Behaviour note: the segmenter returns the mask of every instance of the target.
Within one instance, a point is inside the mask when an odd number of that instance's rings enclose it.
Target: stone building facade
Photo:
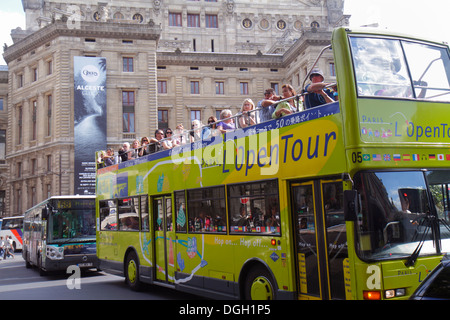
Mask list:
[[[73,63],[75,56],[105,57],[107,62],[107,145],[117,149],[126,141],[153,135],[157,128],[172,128],[181,123],[188,129],[193,118],[205,122],[210,115],[216,116],[224,109],[239,110],[245,98],[251,98],[256,102],[262,98],[264,90],[269,87],[280,88],[283,83],[291,83],[298,91],[305,76],[320,50],[330,42],[332,28],[347,23],[348,17],[343,16],[343,0],[288,0],[275,2],[267,0],[240,1],[234,0],[131,0],[127,1],[59,0],[22,0],[26,16],[26,30],[12,30],[13,45],[5,50],[4,57],[9,66],[6,150],[8,176],[5,187],[7,215],[19,214],[51,195],[74,193],[74,84]],[[328,80],[333,81],[334,64],[330,51],[318,62]]]
[[[6,135],[8,124],[8,70],[6,66],[0,66],[0,217],[6,214],[6,208],[5,204],[6,196],[7,184],[9,173],[8,166],[6,160]]]

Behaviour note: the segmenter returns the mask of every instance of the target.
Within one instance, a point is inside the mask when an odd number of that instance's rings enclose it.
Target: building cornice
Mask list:
[[[285,52],[283,61],[286,67],[295,60],[298,56],[300,52],[305,52],[308,47],[317,47],[321,48],[331,44],[332,31],[322,31],[318,32],[308,31],[303,34],[301,38],[299,39]]]
[[[134,40],[149,40],[158,41],[161,33],[160,27],[147,24],[99,22],[81,22],[75,27],[69,27],[68,22],[56,21],[51,24],[33,33],[21,40],[8,47],[4,52],[4,60],[8,63],[41,46],[56,38],[61,36],[72,37],[108,38]]]
[[[157,52],[157,61],[158,65],[173,65],[196,66],[232,67],[257,67],[280,68],[282,67],[283,55],[244,54],[226,53],[178,52]]]
[[[201,66],[230,67],[256,67],[279,68],[286,68],[298,57],[299,52],[303,52],[309,47],[324,47],[330,44],[332,32],[328,31],[316,32],[309,31],[304,33],[301,38],[296,41],[283,55],[279,54],[263,54],[259,52],[255,54],[223,53],[195,52],[183,52],[178,49],[173,52],[157,52],[157,62],[159,66],[168,65]]]

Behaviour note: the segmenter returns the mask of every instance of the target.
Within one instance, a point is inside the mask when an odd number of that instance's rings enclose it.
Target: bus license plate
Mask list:
[[[81,263],[77,265],[80,267],[89,267],[93,266],[93,263]]]

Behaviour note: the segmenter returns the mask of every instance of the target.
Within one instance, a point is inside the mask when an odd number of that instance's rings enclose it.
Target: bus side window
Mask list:
[[[118,230],[117,215],[116,205],[115,200],[107,200],[105,201],[101,201],[99,202],[100,210],[100,230],[105,231],[114,231]]]
[[[119,230],[124,231],[139,231],[139,214],[138,197],[130,197],[132,198],[120,199],[118,200],[119,226]]]
[[[149,231],[149,221],[148,202],[148,197],[146,196],[141,196],[140,199],[140,208],[141,216],[140,214],[141,223],[140,225],[141,231]]]
[[[176,222],[175,220],[176,226],[176,231],[185,233],[187,229],[187,220],[186,209],[185,196],[185,192],[183,191],[176,191],[178,192],[174,192],[175,206],[175,210]]]
[[[249,183],[232,185],[228,187],[229,205],[229,209],[230,233],[243,233],[262,234],[266,233],[280,235],[280,219],[278,197],[278,185],[276,180],[268,181],[253,183]]]
[[[209,188],[204,188],[200,189],[188,190],[188,226],[190,232],[199,233],[205,232],[206,233],[226,233],[225,195],[225,191],[224,187],[211,187]]]

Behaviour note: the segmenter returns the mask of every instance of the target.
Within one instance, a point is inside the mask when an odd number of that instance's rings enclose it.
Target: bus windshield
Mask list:
[[[363,260],[381,260],[395,258],[406,258],[412,255],[420,244],[420,240],[424,241],[420,251],[421,256],[437,253],[438,247],[433,239],[440,239],[439,246],[443,253],[450,251],[449,208],[449,202],[450,170],[435,170],[431,171],[377,172],[368,172],[358,173],[355,177],[355,185],[361,197],[361,208],[357,224],[357,253]]]
[[[49,216],[48,220],[49,236],[48,243],[55,243],[79,241],[82,242],[95,240],[96,235],[95,224],[95,208],[71,208],[73,209],[53,210],[53,213]]]
[[[450,101],[450,60],[447,48],[403,40],[384,38],[353,37],[350,40],[358,92],[359,97],[415,98],[446,102]]]

